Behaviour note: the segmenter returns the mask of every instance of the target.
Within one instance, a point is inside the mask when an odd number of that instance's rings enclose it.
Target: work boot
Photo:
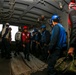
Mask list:
[[[31,59],[27,58],[28,61],[31,61],[29,60]]]
[[[11,59],[13,57],[9,56],[6,56],[6,59]]]
[[[18,54],[14,53],[14,57],[17,57],[17,55]]]
[[[30,59],[28,55],[26,59],[29,61],[30,61]]]

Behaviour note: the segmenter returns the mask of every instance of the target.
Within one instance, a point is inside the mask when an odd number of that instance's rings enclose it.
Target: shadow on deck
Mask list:
[[[1,59],[0,57],[0,75],[10,75],[10,71],[11,69],[10,64],[10,60],[5,59]]]

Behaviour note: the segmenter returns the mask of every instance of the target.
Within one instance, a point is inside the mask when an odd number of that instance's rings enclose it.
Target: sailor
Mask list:
[[[1,57],[3,58],[4,57],[8,59],[9,58],[11,58],[10,45],[10,37],[11,39],[10,35],[11,37],[9,25],[11,24],[8,23],[7,22],[2,30],[2,44]]]
[[[48,52],[49,54],[48,67],[48,75],[56,75],[56,73],[54,67],[56,63],[56,62],[60,56],[60,55],[62,48],[66,46],[66,33],[65,29],[60,23],[60,17],[57,15],[53,15],[50,20],[50,22],[53,28],[52,31],[50,43]]]
[[[25,60],[26,58],[29,62],[30,61],[29,56],[30,44],[30,40],[31,36],[29,32],[28,31],[28,26],[24,26],[23,28],[22,37],[21,35],[22,39],[23,52],[25,56]]]

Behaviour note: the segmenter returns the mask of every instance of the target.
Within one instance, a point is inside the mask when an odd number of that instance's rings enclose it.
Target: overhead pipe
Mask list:
[[[0,13],[2,13],[3,8],[4,0],[0,0]]]
[[[63,0],[68,6],[69,3],[67,1]]]
[[[45,0],[39,0],[39,2],[45,6]]]
[[[5,16],[4,19],[10,19],[12,16],[14,11],[15,1],[16,0],[9,0],[9,6],[10,4],[9,8],[8,15]]]
[[[0,22],[2,22],[2,14],[3,16],[2,11],[3,13],[3,8],[4,0],[0,0]]]
[[[14,10],[15,0],[9,0],[10,8],[9,13],[10,11],[10,15],[9,18],[11,18],[13,14]]]

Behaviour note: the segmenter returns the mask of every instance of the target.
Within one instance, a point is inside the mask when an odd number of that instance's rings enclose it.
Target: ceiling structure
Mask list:
[[[60,14],[58,13],[64,12],[68,13],[68,3],[71,1],[69,0],[0,0],[0,23],[3,23],[8,22],[14,25],[27,25],[25,24],[30,25],[36,25],[37,24],[37,20],[41,15],[45,15],[45,18],[48,19],[50,18],[52,14],[56,13]],[[59,6],[59,2],[61,4],[62,2],[63,7],[62,11]]]

